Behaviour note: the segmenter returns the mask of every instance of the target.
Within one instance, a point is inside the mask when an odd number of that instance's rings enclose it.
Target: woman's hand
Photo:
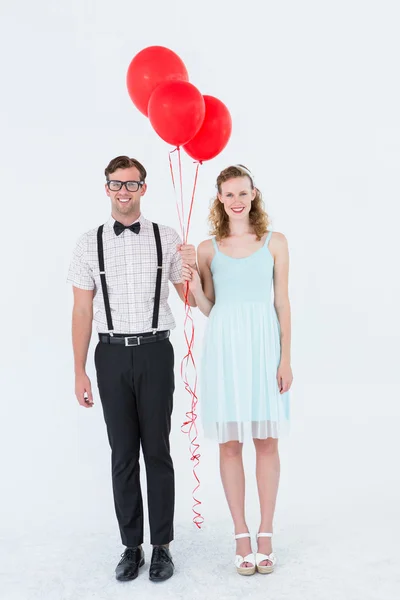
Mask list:
[[[292,385],[293,377],[292,370],[290,364],[286,362],[281,362],[278,368],[277,375],[278,388],[280,393],[282,394],[288,391]]]
[[[186,264],[184,264],[182,268],[182,277],[184,282],[189,282],[189,290],[194,296],[202,290],[202,286],[199,274],[197,270]]]

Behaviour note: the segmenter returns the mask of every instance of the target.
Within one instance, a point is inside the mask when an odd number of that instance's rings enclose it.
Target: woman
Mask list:
[[[288,269],[289,263],[287,242],[283,234],[268,232],[268,216],[264,210],[261,194],[254,184],[254,178],[248,169],[239,164],[223,170],[217,178],[217,195],[212,206],[209,219],[214,237],[201,243],[198,249],[199,272],[184,264],[183,273],[200,309],[209,319],[205,336],[201,380],[201,395],[202,417],[205,435],[216,434],[220,445],[220,469],[223,486],[234,524],[236,543],[236,567],[239,574],[269,573],[273,571],[276,559],[271,546],[272,526],[279,480],[280,466],[278,450],[278,439],[289,424],[289,402],[288,391],[293,380],[290,362],[290,307],[288,295]],[[257,538],[257,554],[253,554],[245,516],[245,480],[242,457],[242,446],[247,433],[252,437],[256,452],[256,473],[261,514],[261,520]],[[272,284],[274,289],[274,304],[271,298]]]

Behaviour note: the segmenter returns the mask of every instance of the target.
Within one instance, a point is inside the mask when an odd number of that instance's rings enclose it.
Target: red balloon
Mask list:
[[[148,106],[148,115],[151,123],[156,132],[164,141],[175,146],[180,146],[187,143],[197,134],[204,120],[205,114],[205,102],[203,97],[199,90],[191,83],[182,81],[169,81],[159,85],[151,95]]]
[[[201,128],[194,138],[184,145],[184,149],[189,156],[200,162],[212,159],[220,153],[225,147],[230,139],[232,128],[232,120],[228,109],[220,100],[212,96],[204,95],[205,107],[205,117]]]
[[[129,94],[133,103],[144,115],[148,116],[148,103],[151,95],[157,86],[163,82],[171,80],[188,81],[189,78],[187,70],[183,62],[179,56],[169,49],[161,46],[150,46],[139,52],[132,60],[129,66],[127,74],[127,85]]]

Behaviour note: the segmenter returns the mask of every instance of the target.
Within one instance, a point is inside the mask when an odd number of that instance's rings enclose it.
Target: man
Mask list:
[[[168,333],[176,326],[168,302],[168,280],[173,283],[181,299],[185,300],[185,289],[182,280],[182,264],[196,265],[195,247],[181,244],[178,234],[171,228],[151,223],[141,215],[141,199],[146,192],[146,169],[135,159],[122,155],[112,160],[105,170],[106,180],[105,188],[112,205],[111,218],[102,226],[86,233],[77,242],[67,279],[73,285],[74,299],[72,331],[75,371],[75,392],[80,406],[93,407],[91,383],[85,369],[92,328],[93,313],[99,336],[95,357],[97,380],[112,456],[112,479],[115,508],[123,544],[126,548],[116,568],[116,577],[120,582],[135,579],[144,563],[143,542],[143,509],[139,473],[139,454],[141,445],[146,468],[148,504],[151,540],[153,547],[149,576],[152,581],[163,581],[172,576],[174,567],[168,544],[173,540],[174,472],[170,452],[169,439],[174,387],[174,356]],[[193,297],[189,295],[189,304],[196,306]]]

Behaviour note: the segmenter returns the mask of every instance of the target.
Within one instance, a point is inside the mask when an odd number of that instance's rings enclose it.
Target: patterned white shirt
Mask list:
[[[103,235],[105,273],[113,324],[115,333],[132,334],[150,332],[152,323],[157,269],[157,251],[152,223],[141,216],[139,220],[141,227],[138,235],[126,228],[118,237],[113,230],[115,219],[111,218],[104,224]],[[97,247],[97,227],[81,236],[75,248],[68,275],[67,281],[76,287],[86,290],[95,290],[93,302],[94,321],[98,332],[106,333],[108,329],[100,278]],[[182,261],[176,247],[182,242],[175,230],[167,226],[159,225],[163,257],[163,266],[158,330],[174,329],[175,322],[168,302],[170,280],[174,284],[182,282]]]

